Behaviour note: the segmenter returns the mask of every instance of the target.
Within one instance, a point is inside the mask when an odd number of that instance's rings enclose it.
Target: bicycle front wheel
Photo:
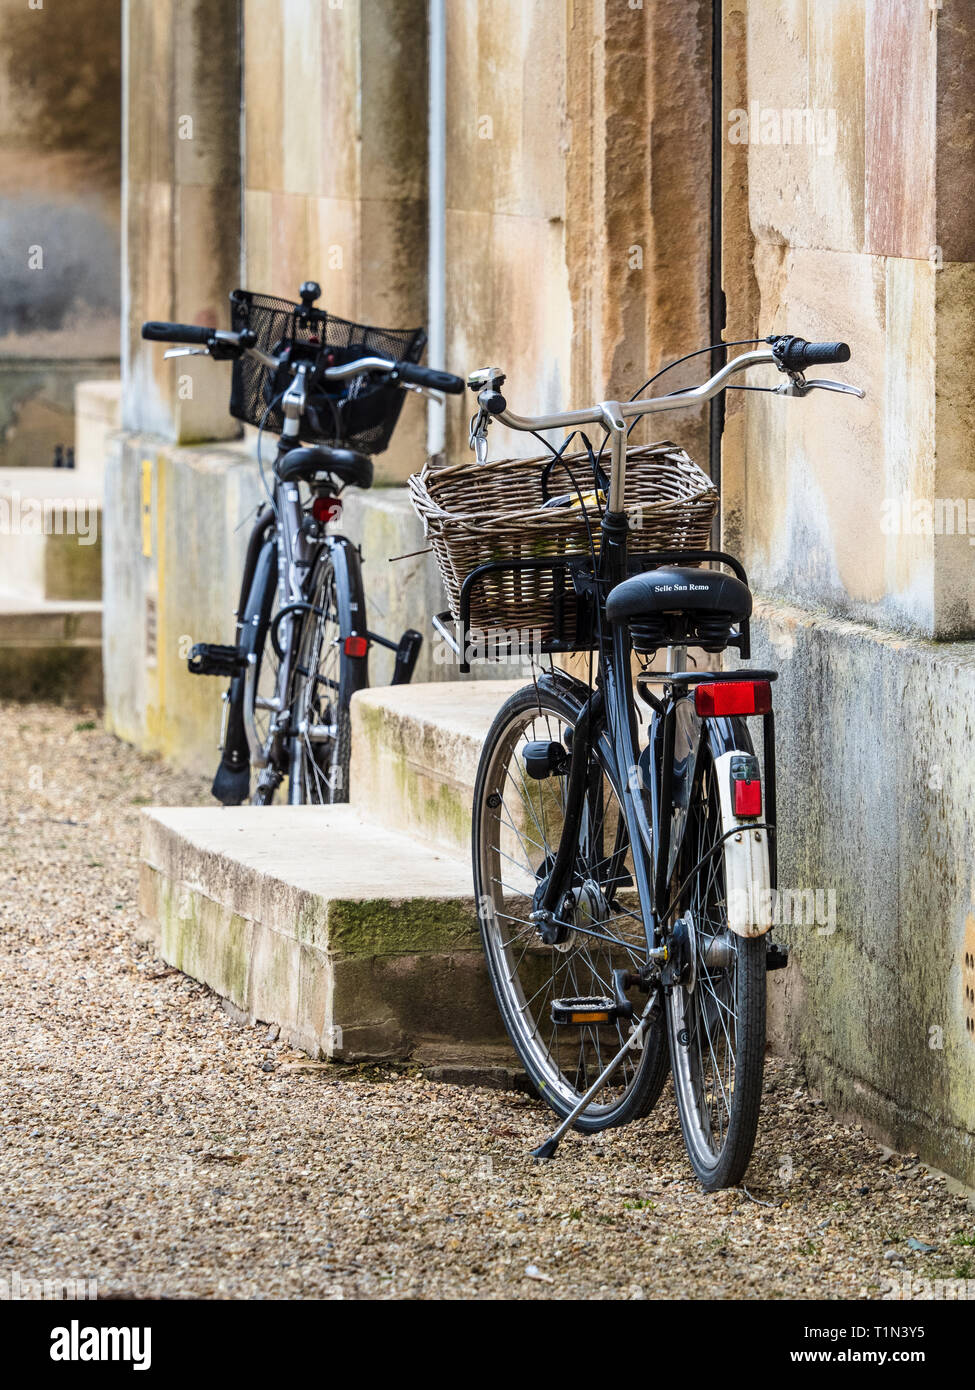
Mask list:
[[[481,930],[490,978],[505,1027],[531,1081],[555,1112],[565,1117],[630,1035],[631,1025],[627,1019],[570,1025],[553,1021],[566,998],[613,997],[613,971],[622,967],[634,973],[647,963],[647,946],[620,791],[594,730],[584,805],[568,895],[572,902],[559,915],[571,917],[571,928],[557,945],[545,945],[530,918],[534,893],[554,862],[565,820],[566,776],[530,779],[524,764],[525,744],[540,740],[567,748],[580,710],[575,698],[546,681],[515,693],[500,710],[484,744],[475,785],[473,829],[474,876]],[[625,1123],[647,1112],[657,1100],[666,1078],[668,1058],[662,1025],[648,1031],[641,1050],[628,1052],[616,1072],[576,1122],[576,1129],[590,1132]]]
[[[748,939],[729,931],[725,867],[727,842],[723,840],[719,790],[713,755],[705,735],[702,739],[683,841],[675,872],[677,883],[688,881],[678,906],[674,948],[681,952],[684,965],[681,981],[672,988],[666,1006],[673,1078],[686,1150],[695,1172],[707,1191],[735,1185],[741,1180],[750,1160],[757,1130],[763,1078],[766,1022],[766,942],[764,936]],[[741,736],[742,751],[752,751],[746,735]]]

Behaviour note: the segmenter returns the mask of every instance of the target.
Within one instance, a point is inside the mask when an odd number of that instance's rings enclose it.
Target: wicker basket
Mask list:
[[[409,479],[410,497],[431,542],[453,616],[458,617],[461,583],[474,568],[487,562],[590,554],[589,536],[580,505],[544,507],[543,474],[553,455],[480,464],[474,462],[433,470],[427,468]],[[631,518],[633,552],[673,549],[707,549],[719,496],[705,473],[675,444],[666,442],[628,448],[624,505]],[[551,570],[497,570],[483,577],[471,594],[470,627],[486,632],[499,628],[531,631],[535,641],[551,641],[554,628],[553,594],[556,580]],[[570,493],[577,500],[576,486],[587,498],[586,508],[594,542],[598,548],[600,518],[588,454],[581,451],[565,455],[565,467],[557,464],[549,471],[548,496]],[[574,615],[566,615],[561,636],[571,640]]]

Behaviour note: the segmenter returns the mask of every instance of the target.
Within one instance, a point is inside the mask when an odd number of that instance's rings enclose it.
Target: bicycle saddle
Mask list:
[[[626,579],[613,588],[607,597],[606,612],[610,622],[629,620],[650,613],[704,611],[726,613],[734,621],[750,616],[752,609],[752,597],[748,587],[738,579],[720,571],[693,568],[661,567]]]
[[[302,480],[309,481],[319,474],[328,474],[345,484],[364,489],[371,487],[373,480],[373,460],[367,456],[350,449],[318,445],[293,448],[276,463],[277,475],[285,482]]]

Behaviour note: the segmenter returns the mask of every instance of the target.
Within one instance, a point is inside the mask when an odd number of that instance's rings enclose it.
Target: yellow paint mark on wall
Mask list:
[[[152,501],[153,479],[153,462],[148,459],[143,459],[141,465],[141,530],[142,552],[144,557],[151,558],[153,552],[152,541]]]
[[[164,753],[170,753],[168,733],[174,722],[174,713],[170,708],[167,696],[167,678],[172,649],[170,645],[167,560],[166,543],[166,504],[168,459],[163,458],[158,469],[156,488],[156,540],[157,544],[156,563],[157,623],[157,656],[156,691],[161,713],[160,731],[162,735]]]
[[[975,914],[969,913],[966,919],[963,977],[964,1001],[967,1034],[970,1040],[975,1042]]]

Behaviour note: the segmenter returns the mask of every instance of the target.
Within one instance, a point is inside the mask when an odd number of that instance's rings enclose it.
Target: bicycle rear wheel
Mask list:
[[[501,709],[485,741],[475,784],[473,835],[474,875],[482,937],[491,981],[506,1029],[531,1081],[555,1112],[565,1117],[631,1033],[627,1019],[567,1026],[553,1022],[553,1003],[568,998],[613,996],[613,970],[621,968],[636,972],[647,962],[647,943],[634,877],[620,789],[599,746],[596,732],[571,884],[573,930],[557,945],[544,945],[530,917],[533,893],[551,866],[561,838],[565,807],[565,776],[536,781],[527,776],[523,759],[525,743],[539,740],[566,745],[580,713],[577,701],[548,682],[517,691]],[[667,1075],[668,1055],[662,1024],[648,1032],[642,1050],[628,1053],[615,1074],[575,1124],[577,1129],[590,1132],[625,1123],[647,1112],[657,1100]]]
[[[347,548],[339,558],[330,550],[323,551],[316,562],[309,588],[311,608],[301,623],[295,664],[289,775],[289,802],[296,804],[330,804],[348,801],[351,745],[351,695],[368,683],[364,658],[351,655],[347,649],[347,638],[353,635],[350,629],[350,607],[365,623],[365,602],[357,567],[341,576],[336,565],[348,560]]]
[[[667,1020],[674,1085],[685,1144],[692,1167],[707,1191],[734,1185],[741,1181],[750,1160],[757,1130],[763,1080],[766,1013],[766,942],[764,936],[748,939],[729,931],[725,881],[726,843],[722,839],[720,800],[713,754],[705,734],[701,742],[685,832],[675,871],[676,883],[689,879],[680,901],[674,949],[680,952],[685,967],[681,982],[673,986],[667,1002]],[[742,751],[752,751],[746,734],[740,740]]]

